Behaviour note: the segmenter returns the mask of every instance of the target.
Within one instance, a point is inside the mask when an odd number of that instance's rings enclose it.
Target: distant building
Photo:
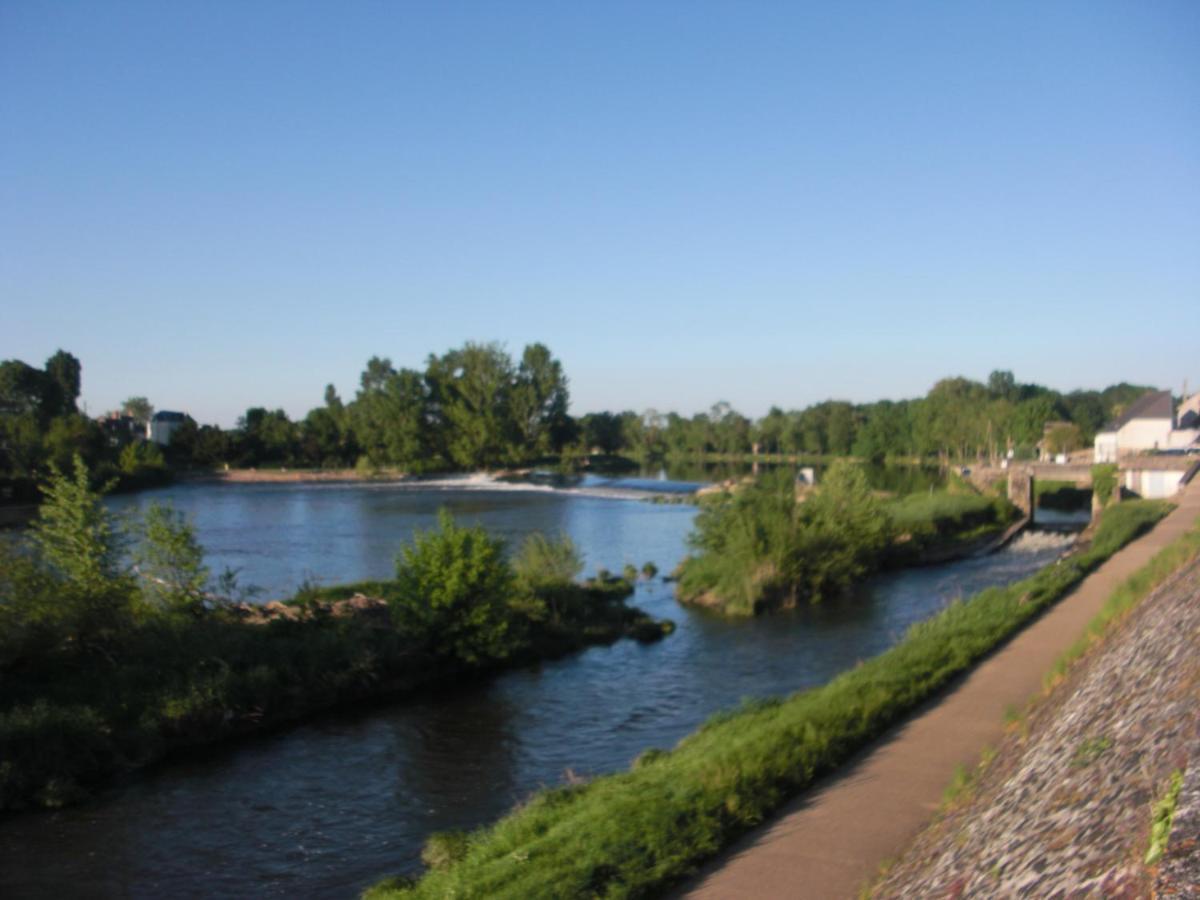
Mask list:
[[[1141,452],[1171,449],[1173,443],[1172,438],[1175,423],[1173,398],[1169,391],[1150,391],[1131,403],[1121,416],[1104,426],[1095,438],[1095,453],[1094,458],[1097,463],[1116,462],[1120,457]]]
[[[183,413],[166,411],[155,412],[146,427],[146,435],[147,439],[161,446],[169,446],[172,436],[185,421],[186,417]]]
[[[1200,461],[1193,456],[1159,454],[1127,458],[1121,465],[1121,481],[1124,489],[1140,497],[1148,499],[1161,499],[1170,497],[1193,478],[1200,469]]]

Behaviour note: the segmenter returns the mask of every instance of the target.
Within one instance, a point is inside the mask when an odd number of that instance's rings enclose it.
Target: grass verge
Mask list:
[[[830,770],[991,651],[1080,582],[1094,568],[1167,514],[1169,503],[1139,501],[1120,505],[1104,515],[1089,548],[1010,586],[989,589],[913,627],[900,644],[816,689],[756,703],[716,716],[670,751],[647,752],[629,771],[543,792],[496,824],[469,835],[462,856],[414,881],[391,878],[367,892],[369,897],[480,897],[513,898],[594,896],[617,897],[646,896],[682,878],[819,776]]]

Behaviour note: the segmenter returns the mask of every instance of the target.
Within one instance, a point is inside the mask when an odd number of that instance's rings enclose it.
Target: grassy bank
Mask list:
[[[531,536],[510,561],[501,542],[479,528],[463,528],[444,515],[437,530],[419,533],[398,559],[395,580],[303,591],[289,602],[260,608],[219,600],[202,565],[202,551],[187,525],[167,510],[151,508],[140,528],[136,573],[128,566],[129,546],[81,472],[52,484],[26,546],[0,545],[0,809],[64,806],[118,773],[160,760],[172,752],[278,726],[348,703],[380,699],[525,664],[623,637],[658,640],[671,628],[624,604],[633,590],[632,579],[607,578],[577,583],[581,561],[569,541]]]
[[[860,467],[842,460],[830,467],[819,487],[800,499],[790,472],[771,472],[730,493],[706,497],[689,540],[691,554],[679,565],[677,595],[682,602],[709,607],[730,615],[751,615],[835,596],[882,567],[941,561],[971,551],[982,541],[999,534],[1016,516],[1015,508],[1002,497],[985,497],[967,488],[919,493],[884,501],[870,487]]]
[[[419,881],[388,880],[370,891],[372,897],[506,897],[645,896],[679,880],[824,772],[831,769],[968,668],[1082,580],[1087,573],[1166,514],[1168,504],[1132,501],[1106,513],[1088,548],[1008,587],[988,589],[912,628],[898,646],[849,671],[823,687],[716,716],[672,750],[644,752],[631,771],[541,793],[495,825],[472,834]]]
[[[893,527],[893,540],[884,555],[883,564],[891,566],[910,565],[954,556],[956,552],[967,552],[983,540],[997,536],[1017,518],[1017,511],[1004,497],[991,497],[969,492],[936,491],[928,493],[917,493],[888,502],[884,509]]]

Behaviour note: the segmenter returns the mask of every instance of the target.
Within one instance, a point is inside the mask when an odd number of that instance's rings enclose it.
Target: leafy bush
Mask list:
[[[1101,508],[1106,508],[1111,502],[1118,483],[1118,468],[1116,464],[1098,464],[1093,466],[1091,470],[1093,495],[1098,498]]]
[[[583,570],[583,559],[573,541],[564,533],[555,538],[550,538],[539,532],[531,534],[525,538],[513,560],[513,567],[518,579],[529,588],[536,589],[572,583]]]
[[[793,477],[786,471],[769,473],[731,496],[702,506],[690,542],[695,553],[684,561],[679,572],[678,594],[684,601],[717,602],[726,613],[751,614],[773,606],[791,606],[803,600],[813,602],[839,592],[874,569],[891,537],[890,525],[859,466],[841,460],[831,465],[819,490],[804,503],[798,503]]]
[[[109,512],[103,505],[100,494],[91,490],[88,469],[80,457],[75,456],[73,474],[67,476],[51,465],[51,476],[44,488],[44,501],[32,526],[31,533],[36,548],[49,567],[64,581],[82,591],[102,591],[128,579],[122,558],[127,544]]]
[[[503,658],[509,651],[505,638],[509,625],[509,603],[514,593],[514,574],[506,559],[504,542],[489,535],[481,526],[465,527],[457,525],[447,510],[440,511],[438,529],[415,532],[412,544],[404,548],[397,563],[395,592],[390,599],[394,619],[402,629],[424,635],[436,651],[472,664]]]
[[[203,551],[196,538],[194,529],[184,516],[170,507],[154,503],[146,510],[139,528],[141,540],[134,554],[140,575],[144,578],[143,593],[155,603],[164,608],[190,611],[196,614],[204,609],[206,601],[205,593],[209,582],[209,571],[203,562]]]

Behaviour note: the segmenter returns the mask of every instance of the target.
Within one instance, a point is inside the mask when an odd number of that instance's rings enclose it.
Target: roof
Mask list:
[[[1167,419],[1173,421],[1174,415],[1173,399],[1170,391],[1150,391],[1129,404],[1121,416],[1105,425],[1101,431],[1116,431],[1135,419]]]
[[[186,419],[184,413],[169,411],[160,411],[153,414],[153,421],[164,422],[182,422]]]

